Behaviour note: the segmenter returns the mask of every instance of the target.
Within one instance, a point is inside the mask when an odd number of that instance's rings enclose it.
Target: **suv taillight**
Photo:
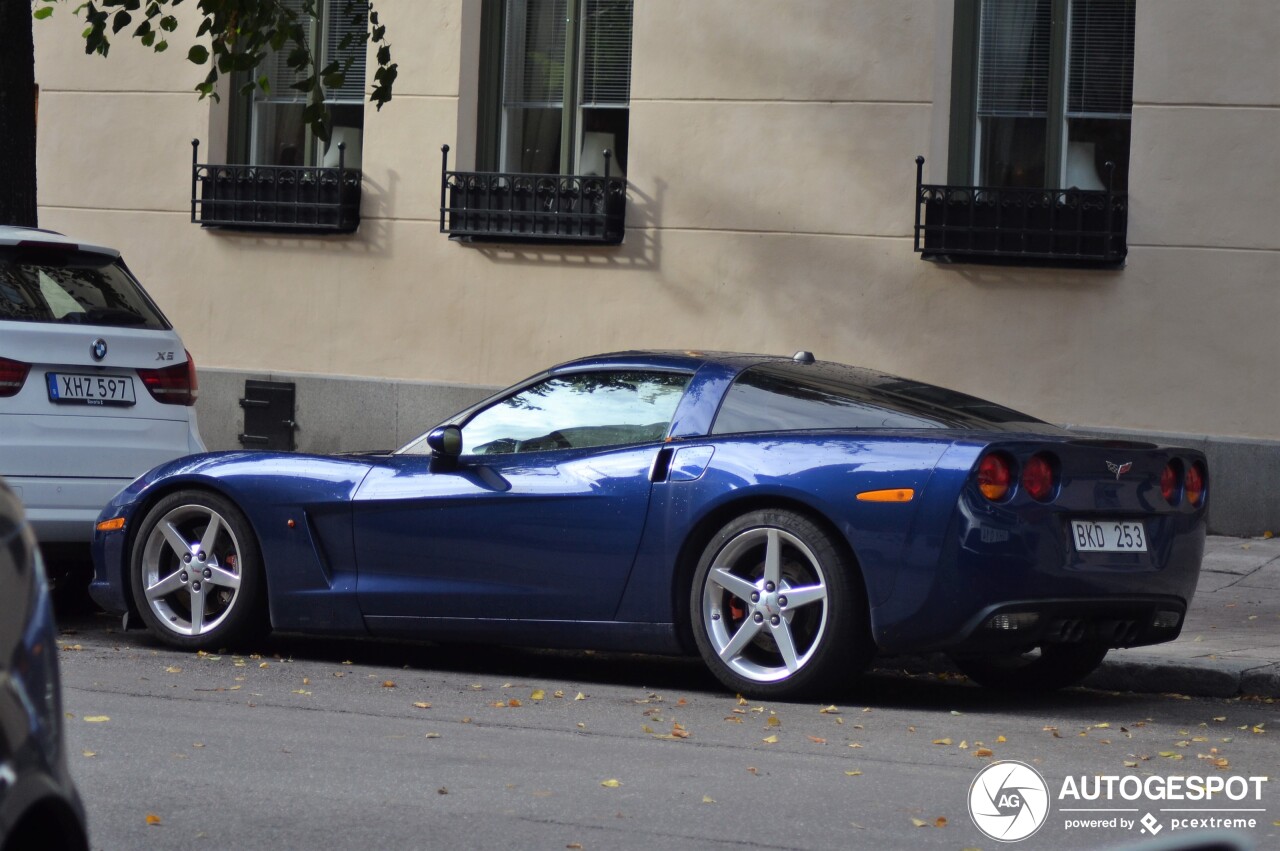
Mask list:
[[[194,405],[198,395],[198,384],[194,362],[189,352],[186,352],[187,363],[158,369],[137,369],[138,375],[152,396],[156,401],[166,404]]]
[[[29,364],[0,357],[0,397],[10,397],[16,395],[23,387],[30,369]]]

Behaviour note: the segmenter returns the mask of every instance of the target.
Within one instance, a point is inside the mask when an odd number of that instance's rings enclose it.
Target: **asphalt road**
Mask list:
[[[1121,813],[1068,813],[1057,794],[1068,775],[1268,777],[1280,764],[1280,721],[1275,703],[1245,699],[1218,700],[1074,690],[1044,699],[1016,700],[991,694],[956,678],[879,671],[812,704],[746,702],[726,693],[694,661],[635,656],[273,638],[255,655],[199,655],[165,649],[141,632],[121,633],[112,618],[64,614],[60,648],[71,767],[88,809],[92,846],[105,849],[692,848],[1114,848],[1142,840],[1141,827],[1065,827],[1067,818],[1188,817],[1161,809],[1218,807],[1234,811],[1192,817],[1255,817],[1258,827],[1242,832],[1259,848],[1280,848],[1280,777],[1260,784],[1260,801],[1077,801],[1074,807],[1126,809]],[[998,759],[1025,761],[1044,775],[1054,800],[1042,829],[1010,847],[981,834],[967,812],[970,788],[979,769]]]

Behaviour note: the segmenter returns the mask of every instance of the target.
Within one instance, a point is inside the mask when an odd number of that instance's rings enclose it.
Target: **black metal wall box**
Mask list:
[[[197,162],[198,140],[192,140],[191,221],[202,226],[289,232],[350,233],[357,229],[360,221],[361,171],[345,167],[345,144],[339,146],[339,166],[321,167],[201,164]]]
[[[1003,188],[923,184],[924,157],[917,157],[914,249],[926,260],[1076,267],[1117,268],[1123,265],[1127,252],[1127,193],[1105,190]],[[1107,185],[1113,185],[1114,163],[1107,163]]]
[[[600,176],[448,171],[449,145],[442,148],[440,230],[454,238],[482,241],[525,242],[551,242],[575,244],[619,244],[625,231],[626,180],[609,174],[611,153],[605,150],[605,174]]]

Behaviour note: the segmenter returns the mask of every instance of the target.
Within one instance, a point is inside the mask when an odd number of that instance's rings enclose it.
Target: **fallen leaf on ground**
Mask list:
[[[816,744],[827,744],[827,740],[824,738],[812,736],[811,735],[806,737],[812,742]]]
[[[386,680],[381,683],[383,688],[396,688],[396,683],[391,680]]]
[[[845,770],[845,775],[850,777],[863,775],[861,770]]]
[[[183,669],[179,666],[170,666],[165,669],[165,673],[181,673]]]
[[[84,757],[91,758],[97,756],[96,752],[89,750],[84,750],[82,753]]]
[[[934,824],[934,828],[942,828],[946,827],[948,822],[945,817],[940,816],[935,819]]]
[[[953,743],[951,738],[942,738],[933,740],[933,744],[938,745],[942,745],[949,746]]]
[[[765,738],[762,740],[764,743],[771,744],[777,743],[779,740],[776,734]]]
[[[925,821],[925,820],[913,817],[911,820],[915,827],[925,827],[929,826],[929,822]]]
[[[620,781],[616,779],[608,779],[601,782],[601,786],[608,788],[617,788],[622,785]]]
[[[820,709],[820,714],[839,714],[840,710],[834,705],[830,705]]]
[[[983,747],[975,749],[972,756],[979,757],[993,757],[994,751],[988,748]]]
[[[510,707],[520,707],[524,704],[518,699],[512,698],[507,701],[507,705]]]
[[[441,795],[445,795],[449,794],[449,790],[445,787],[441,787],[437,789],[437,794]]]
[[[160,825],[162,821],[159,815],[152,813],[148,813],[145,817],[146,825],[153,826]]]
[[[82,719],[88,723],[102,723],[110,721],[110,716],[100,715],[98,716],[86,716]]]
[[[269,663],[264,661],[260,663],[258,667],[261,669],[266,669],[270,667]]]
[[[576,701],[586,700],[586,696],[582,692],[578,692],[574,699]]]
[[[296,689],[292,693],[300,695],[311,696],[312,692],[307,690],[301,689]]]
[[[671,735],[677,738],[685,739],[689,738],[690,734],[687,729],[677,722],[673,722],[671,733]]]
[[[441,737],[439,733],[431,732],[425,734],[425,738],[430,739],[435,739]]]
[[[428,702],[423,701],[419,702],[414,702],[414,707],[422,709],[427,709],[431,708],[432,704]]]
[[[766,725],[769,727],[777,727],[781,726],[781,720],[777,715],[771,716],[766,720]]]
[[[707,804],[713,804],[718,803],[708,795],[704,795],[702,799],[702,803]]]
[[[545,691],[541,689],[537,689],[532,691],[531,695],[531,699],[535,701],[541,701],[545,699]]]

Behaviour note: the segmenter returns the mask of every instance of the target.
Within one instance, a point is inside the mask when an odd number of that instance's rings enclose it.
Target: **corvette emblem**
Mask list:
[[[1106,465],[1108,470],[1115,474],[1116,480],[1118,481],[1121,475],[1130,471],[1133,465],[1132,462],[1125,462],[1121,464],[1117,464],[1107,460]]]

